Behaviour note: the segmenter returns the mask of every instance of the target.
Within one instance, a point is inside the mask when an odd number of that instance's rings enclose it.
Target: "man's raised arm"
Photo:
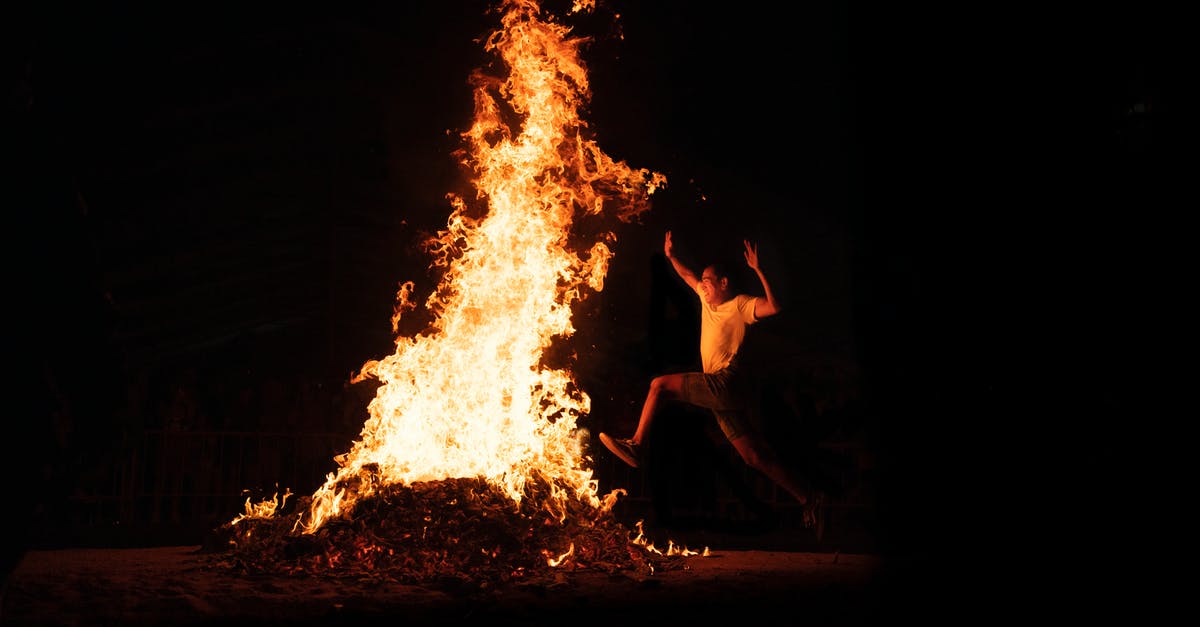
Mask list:
[[[754,316],[759,319],[765,318],[779,313],[781,309],[765,276],[760,267],[758,258],[757,245],[752,243],[748,240],[744,240],[745,251],[744,255],[748,266],[754,270],[760,281],[766,298],[759,298],[755,306]]]
[[[692,290],[695,290],[699,281],[698,277],[688,268],[673,256],[673,248],[670,229],[665,233],[664,252],[667,258],[676,272]]]

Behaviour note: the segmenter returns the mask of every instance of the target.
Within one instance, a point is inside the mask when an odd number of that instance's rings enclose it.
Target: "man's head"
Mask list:
[[[715,306],[725,302],[734,296],[729,274],[721,264],[713,264],[704,268],[700,278],[700,289],[705,301],[710,305]]]

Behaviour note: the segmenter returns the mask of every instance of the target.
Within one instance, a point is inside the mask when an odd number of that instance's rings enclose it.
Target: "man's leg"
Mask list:
[[[730,441],[748,465],[760,471],[793,496],[803,507],[803,524],[814,529],[819,542],[822,538],[824,531],[824,516],[822,511],[826,496],[822,491],[814,489],[790,467],[780,461],[777,455],[767,442],[757,435],[742,435]]]
[[[674,398],[679,396],[684,377],[683,373],[656,376],[651,382],[639,419],[638,426],[631,440],[636,445],[640,445],[648,434],[660,401],[666,398]]]
[[[791,469],[782,463],[773,449],[758,436],[746,434],[730,441],[745,462],[750,466],[761,472],[792,495],[801,505],[806,504],[809,499],[810,490],[806,483]]]
[[[677,397],[682,386],[683,374],[672,374],[657,377],[652,380],[646,397],[635,433],[631,439],[615,438],[604,432],[599,433],[599,438],[602,444],[628,465],[636,468],[641,465],[643,455],[641,451],[642,442],[648,433],[656,413],[659,402],[664,396]]]

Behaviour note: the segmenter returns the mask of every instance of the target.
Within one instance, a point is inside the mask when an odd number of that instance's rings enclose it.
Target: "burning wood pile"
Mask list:
[[[577,570],[661,570],[691,552],[670,546],[664,554],[616,522],[611,511],[620,490],[601,498],[586,455],[587,432],[576,421],[590,412],[590,399],[567,368],[553,367],[547,352],[573,335],[572,309],[590,293],[602,291],[616,235],[595,228],[605,215],[628,222],[649,208],[649,196],[667,183],[664,175],[615,160],[602,151],[579,113],[590,97],[587,70],[578,53],[589,42],[533,0],[500,0],[501,26],[483,41],[496,62],[474,74],[475,116],[457,156],[470,173],[475,196],[449,195],[453,209],[444,228],[425,243],[442,278],[424,302],[432,321],[415,337],[397,336],[394,354],[366,363],[357,377],[381,382],[360,437],[312,496],[296,500],[289,514],[285,498],[264,500],[222,528],[230,543],[217,559],[224,565],[244,572],[329,574],[380,577],[421,585],[445,579],[484,587]],[[401,284],[391,326],[419,305],[413,280]],[[587,0],[573,4],[576,11],[595,7]]]
[[[294,515],[246,516],[221,526],[216,535],[226,546],[209,546],[213,566],[238,573],[373,578],[407,584],[444,586],[470,590],[495,589],[514,584],[541,584],[558,581],[573,571],[643,574],[673,570],[696,552],[670,545],[666,552],[660,551],[617,521],[609,507],[594,507],[583,501],[555,499],[549,482],[530,482],[527,495],[518,505],[502,490],[481,479],[459,478],[377,488],[372,496],[358,502],[352,516],[327,522],[313,534],[296,533]],[[308,506],[304,497],[294,502],[298,509]]]

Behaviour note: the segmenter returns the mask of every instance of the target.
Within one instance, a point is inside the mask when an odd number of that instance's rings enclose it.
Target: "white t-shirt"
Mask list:
[[[709,305],[704,298],[698,282],[696,290],[701,302],[701,326],[700,349],[703,372],[714,373],[728,366],[742,344],[745,336],[746,327],[758,321],[754,314],[757,297],[741,294],[715,307]]]

